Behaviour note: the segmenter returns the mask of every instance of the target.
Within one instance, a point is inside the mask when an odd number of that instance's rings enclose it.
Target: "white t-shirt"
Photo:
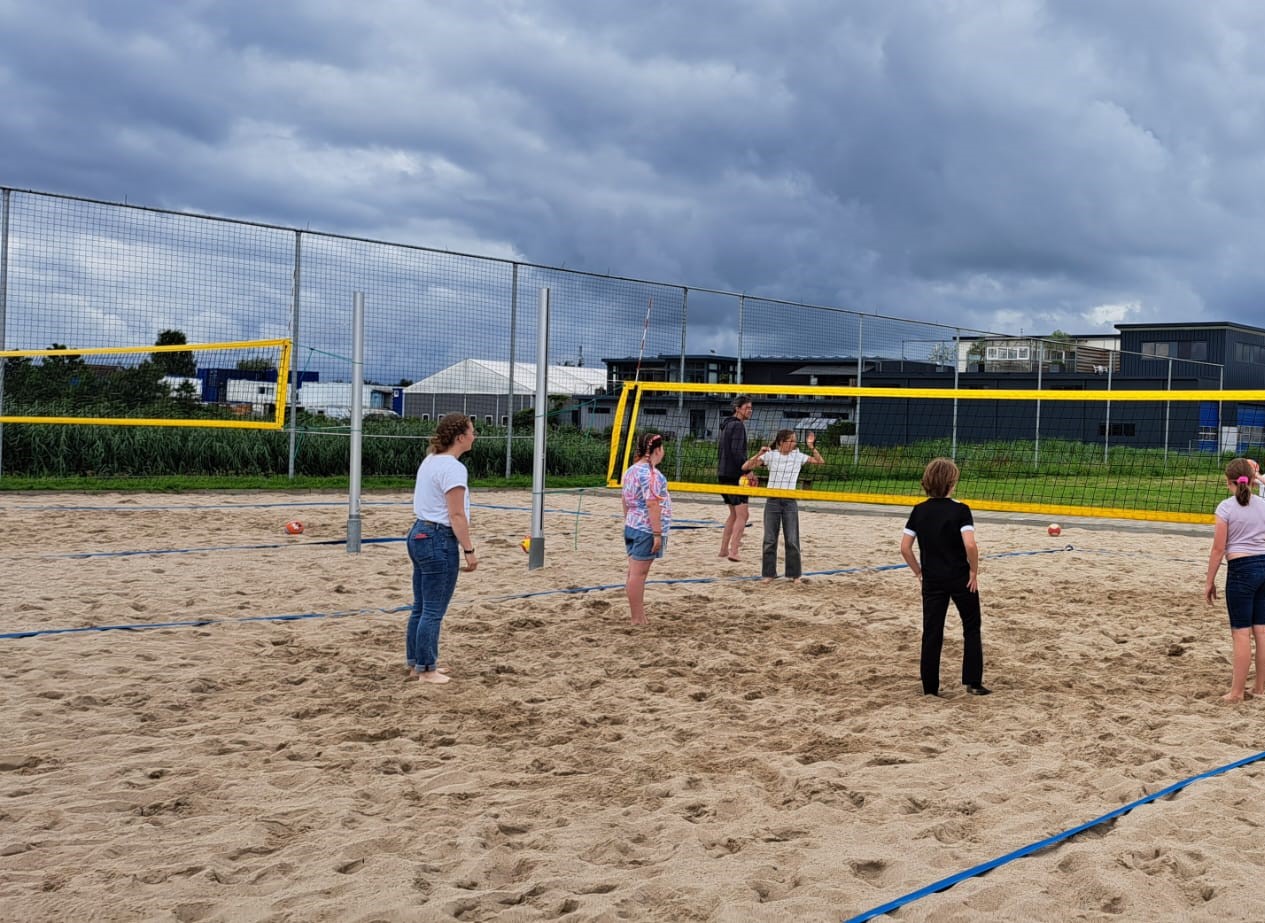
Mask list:
[[[784,489],[791,490],[795,489],[799,473],[803,465],[810,460],[811,456],[805,454],[796,449],[784,454],[774,449],[763,454],[759,460],[768,467],[768,480],[767,487],[771,489]]]
[[[469,520],[469,494],[467,469],[457,458],[447,454],[433,454],[427,456],[420,465],[417,474],[413,502],[415,516],[419,519],[451,526],[446,497],[447,492],[455,487],[464,487],[464,513]]]

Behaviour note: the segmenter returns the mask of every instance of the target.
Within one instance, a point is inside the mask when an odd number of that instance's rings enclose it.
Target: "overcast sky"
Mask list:
[[[1265,325],[1265,5],[1257,0],[779,0],[775,2],[547,0],[0,0],[0,185],[180,209],[1007,332],[1109,332],[1114,322],[1217,320]]]

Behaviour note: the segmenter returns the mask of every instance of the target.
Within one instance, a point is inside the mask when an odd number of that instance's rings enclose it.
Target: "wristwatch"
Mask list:
[[[475,550],[473,546],[468,549],[463,549],[463,553],[467,555],[474,554]]]

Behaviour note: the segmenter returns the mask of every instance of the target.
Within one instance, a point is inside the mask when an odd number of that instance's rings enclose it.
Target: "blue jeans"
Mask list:
[[[788,578],[799,578],[802,574],[798,512],[797,503],[794,499],[768,498],[765,504],[763,516],[764,533],[762,551],[762,577],[772,578],[777,576],[777,549],[779,530],[784,534],[786,547],[785,574]]]
[[[1246,629],[1265,624],[1265,555],[1253,555],[1246,557],[1236,558],[1228,561],[1225,591],[1226,604],[1232,629]]]
[[[408,666],[426,672],[436,669],[441,624],[455,589],[459,571],[460,548],[452,528],[442,524],[417,520],[407,536],[408,553],[413,565],[413,604],[406,631],[406,655]]]

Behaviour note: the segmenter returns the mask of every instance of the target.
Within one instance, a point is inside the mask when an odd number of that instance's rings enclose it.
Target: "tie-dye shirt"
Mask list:
[[[672,511],[671,501],[667,489],[667,479],[658,469],[645,462],[632,465],[625,473],[622,482],[623,499],[626,510],[625,523],[627,527],[646,532],[654,531],[650,522],[647,505],[648,499],[657,498],[660,502],[661,531],[666,535],[669,529]]]

